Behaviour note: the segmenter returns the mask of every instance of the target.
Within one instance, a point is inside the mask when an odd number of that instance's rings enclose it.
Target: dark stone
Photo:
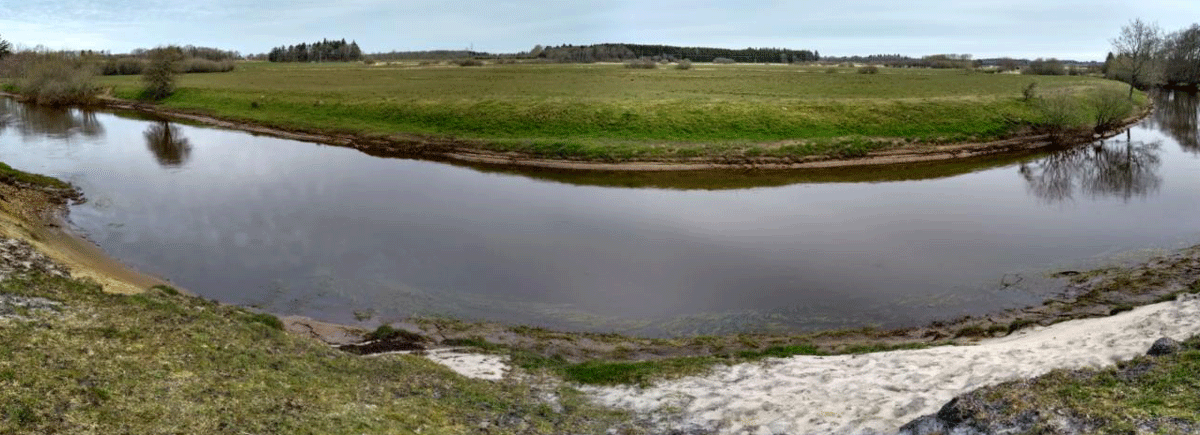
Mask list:
[[[926,415],[910,422],[900,428],[898,435],[935,435],[946,434],[950,432],[949,428],[942,421],[938,419],[936,415]]]
[[[1147,355],[1154,356],[1159,356],[1170,355],[1178,352],[1181,348],[1180,343],[1170,338],[1165,337],[1155,341],[1147,353]]]
[[[949,426],[957,426],[964,422],[968,418],[964,414],[963,410],[959,407],[960,399],[956,397],[944,405],[936,414],[937,419]]]

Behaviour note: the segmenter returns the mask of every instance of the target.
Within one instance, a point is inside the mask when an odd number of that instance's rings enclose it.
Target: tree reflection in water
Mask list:
[[[1135,197],[1145,197],[1157,192],[1163,180],[1158,173],[1161,163],[1161,142],[1136,142],[1129,139],[1124,140],[1111,140],[1061,151],[1046,158],[1020,165],[1019,172],[1026,181],[1028,192],[1047,202],[1064,202],[1073,198],[1077,191],[1093,198],[1112,197],[1127,201]]]
[[[7,98],[0,101],[0,132],[5,128],[12,127],[23,137],[46,136],[59,139],[69,139],[76,136],[95,138],[104,135],[104,129],[98,120],[94,112],[78,109],[69,109],[40,106],[22,103]]]
[[[1169,92],[1161,95],[1155,101],[1153,124],[1159,129],[1178,142],[1184,151],[1200,154],[1200,96],[1194,93],[1178,92]]]
[[[183,135],[178,127],[166,121],[161,121],[152,124],[145,130],[144,134],[148,148],[154,155],[159,164],[165,167],[180,167],[188,160],[191,150],[191,146],[187,138]]]

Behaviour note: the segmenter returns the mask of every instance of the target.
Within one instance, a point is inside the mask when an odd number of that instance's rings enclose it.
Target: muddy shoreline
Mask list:
[[[917,143],[869,153],[863,157],[843,158],[828,156],[772,157],[718,156],[681,159],[637,160],[618,162],[550,158],[513,152],[489,151],[485,141],[412,134],[375,135],[353,134],[335,134],[260,125],[226,119],[197,112],[164,108],[154,104],[106,97],[99,100],[97,108],[130,111],[281,138],[356,149],[366,154],[375,156],[463,162],[484,165],[584,171],[620,171],[643,172],[725,170],[731,169],[780,170],[845,168],[943,161],[993,155],[1024,153],[1055,147],[1071,146],[1113,137],[1149,116],[1153,109],[1151,104],[1106,132],[1076,131],[1057,136],[1031,133],[989,142],[935,145]],[[20,99],[20,95],[0,92],[0,95]]]
[[[827,354],[855,353],[973,343],[983,339],[1007,336],[1026,328],[1051,325],[1072,320],[1106,317],[1142,306],[1175,299],[1181,294],[1200,293],[1200,249],[1200,245],[1166,254],[1136,265],[1104,268],[1087,271],[1061,271],[1054,275],[1064,281],[1062,290],[1040,305],[997,311],[983,316],[966,316],[913,328],[891,329],[868,328],[781,334],[747,334],[668,338],[643,338],[615,334],[563,332],[534,327],[442,319],[414,319],[389,325],[412,334],[381,340],[367,339],[368,330],[352,326],[332,324],[294,316],[284,318],[286,329],[359,353],[364,346],[381,350],[458,346],[474,347],[490,351],[504,350],[530,352],[546,357],[561,358],[573,363],[595,360],[614,361],[642,361],[695,356],[734,355],[744,351],[761,352],[780,347],[805,346]]]

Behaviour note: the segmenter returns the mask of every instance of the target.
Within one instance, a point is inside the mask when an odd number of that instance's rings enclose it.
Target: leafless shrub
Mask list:
[[[1079,118],[1079,108],[1075,100],[1067,95],[1054,95],[1039,99],[1038,108],[1040,114],[1039,127],[1053,139],[1058,140],[1064,137],[1073,130],[1077,129],[1081,122]]]
[[[1038,82],[1031,82],[1022,90],[1023,101],[1028,102],[1032,100],[1037,97],[1037,90]]]
[[[228,72],[234,70],[235,66],[234,62],[230,60],[220,61],[214,61],[201,58],[190,58],[182,62],[181,67],[181,71],[185,73],[205,73]]]
[[[36,104],[53,105],[87,104],[94,101],[100,90],[94,83],[96,72],[94,65],[78,58],[59,53],[21,52],[5,58],[5,76],[16,77],[14,89]]]
[[[1098,91],[1092,96],[1091,101],[1094,111],[1093,116],[1095,132],[1101,132],[1109,130],[1118,125],[1133,112],[1133,104],[1126,96],[1124,92],[1112,89],[1103,89]]]

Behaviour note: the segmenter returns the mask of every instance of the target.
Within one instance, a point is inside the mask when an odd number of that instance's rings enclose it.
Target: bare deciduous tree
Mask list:
[[[1146,23],[1139,18],[1122,27],[1121,34],[1111,41],[1116,52],[1127,64],[1130,74],[1130,83],[1129,98],[1132,98],[1134,87],[1140,83],[1151,84],[1153,73],[1156,68],[1156,56],[1162,41],[1160,28],[1156,24]]]
[[[1165,38],[1163,45],[1163,76],[1165,82],[1174,85],[1189,85],[1193,86],[1200,85],[1200,24],[1193,24],[1192,26],[1171,34]]]

